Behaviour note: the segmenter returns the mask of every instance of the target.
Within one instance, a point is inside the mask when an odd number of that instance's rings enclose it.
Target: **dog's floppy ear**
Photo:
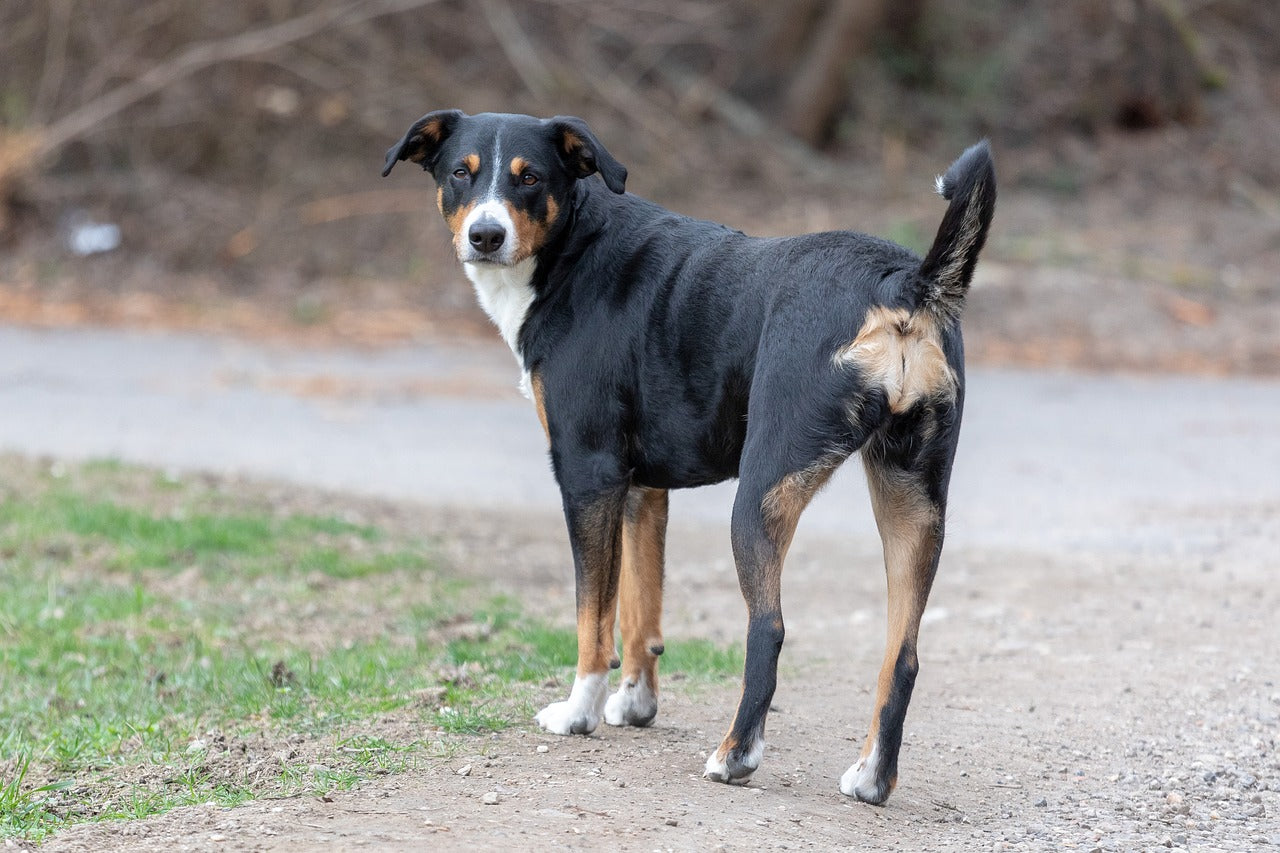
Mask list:
[[[386,177],[398,161],[409,160],[421,164],[425,170],[432,170],[440,146],[454,130],[465,114],[456,109],[430,112],[412,124],[401,140],[391,147],[386,154],[382,176]]]
[[[580,178],[599,172],[610,190],[619,194],[624,193],[627,170],[603,147],[583,119],[567,116],[558,116],[547,120],[554,137],[561,159],[573,174]]]

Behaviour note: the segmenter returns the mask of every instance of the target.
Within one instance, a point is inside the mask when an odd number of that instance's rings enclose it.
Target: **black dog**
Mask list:
[[[833,232],[778,239],[755,239],[721,225],[683,217],[623,191],[626,173],[581,119],[495,114],[468,116],[454,109],[424,115],[387,154],[383,176],[401,159],[419,163],[437,181],[437,203],[453,235],[455,250],[484,307],[516,355],[548,439],[571,541],[576,577],[578,668],[569,698],[541,710],[536,721],[555,734],[591,733],[599,723],[645,726],[656,716],[667,490],[739,479],[732,519],[732,547],[749,616],[743,690],[733,725],[705,766],[707,778],[742,783],[758,768],[784,630],[779,598],[782,565],[801,512],[842,461],[860,449],[884,548],[888,585],[888,641],[868,737],[859,758],[839,780],[843,793],[875,804],[884,802],[894,786],[904,719],[917,671],[917,632],[942,548],[947,491],[964,398],[963,352],[958,318],[994,212],[996,193],[991,155],[985,141],[967,150],[937,183],[950,204],[924,261],[900,246],[859,233]],[[613,622],[620,611],[623,648],[621,688],[607,698],[607,672],[618,665]]]

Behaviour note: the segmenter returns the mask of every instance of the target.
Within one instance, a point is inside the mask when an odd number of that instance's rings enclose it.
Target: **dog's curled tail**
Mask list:
[[[932,311],[948,322],[959,316],[980,252],[984,245],[995,208],[996,190],[993,162],[988,141],[984,140],[967,149],[936,182],[937,192],[950,202],[933,243],[920,268],[921,284],[921,307]]]

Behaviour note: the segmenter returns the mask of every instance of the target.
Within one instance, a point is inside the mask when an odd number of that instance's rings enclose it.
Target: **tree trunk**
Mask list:
[[[820,146],[829,136],[840,108],[845,99],[847,73],[851,60],[869,45],[871,37],[883,23],[887,5],[886,0],[833,0],[821,18],[810,51],[796,72],[787,91],[783,107],[783,120],[788,131],[814,147]]]
[[[1124,35],[1127,51],[1118,71],[1115,120],[1123,127],[1137,129],[1156,127],[1172,121],[1191,124],[1198,122],[1201,116],[1201,83],[1206,75],[1199,54],[1196,35],[1178,8],[1165,0],[1135,0],[1133,17]]]

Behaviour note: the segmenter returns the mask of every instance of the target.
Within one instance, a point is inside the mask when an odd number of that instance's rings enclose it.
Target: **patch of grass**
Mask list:
[[[369,777],[410,769],[425,755],[449,751],[447,740],[528,724],[547,682],[570,680],[576,654],[575,632],[539,623],[508,598],[485,598],[460,580],[439,577],[426,543],[333,514],[282,514],[254,496],[112,463],[49,467],[0,455],[0,675],[0,837],[40,838],[70,822],[145,817],[181,805],[213,801],[229,807],[253,798],[345,789]],[[742,655],[701,641],[671,643],[662,667],[698,678],[738,677]]]
[[[109,462],[45,469],[21,460],[1,458],[7,488],[0,502],[0,671],[0,835],[39,838],[65,823],[89,819],[144,817],[186,803],[213,801],[229,804],[286,791],[226,758],[228,743],[255,737],[270,744],[301,732],[312,742],[338,738],[344,726],[413,706],[416,692],[435,683],[443,648],[420,642],[440,620],[456,616],[456,607],[433,589],[434,575],[425,545],[331,516],[246,512],[230,497]],[[360,776],[368,755],[325,744],[328,775],[309,778],[308,785],[334,786]],[[308,616],[328,602],[338,616],[344,609],[372,613],[384,623],[319,625],[316,637],[308,638]],[[415,633],[405,636],[387,629],[424,604],[431,612],[409,620]],[[221,748],[206,744],[212,732],[225,740]]]
[[[66,788],[66,783],[52,783],[33,788],[25,788],[24,784],[30,767],[31,758],[28,753],[13,757],[8,764],[10,778],[0,777],[0,836],[23,835],[30,826],[57,826],[60,822],[59,817],[45,806],[40,795]]]
[[[465,698],[459,701],[457,706],[449,705],[442,706],[433,716],[433,721],[440,730],[449,734],[474,735],[504,730],[510,724],[510,716],[482,702],[478,702],[466,693],[455,694]]]
[[[666,644],[661,663],[663,671],[678,673],[690,678],[711,681],[741,677],[745,661],[741,646],[722,647],[705,639],[680,639]]]
[[[66,488],[49,489],[36,500],[9,498],[0,503],[0,547],[18,540],[43,540],[56,550],[69,548],[73,542],[96,544],[102,551],[103,568],[114,571],[149,569],[182,569],[194,564],[213,574],[234,567],[237,578],[252,577],[279,570],[291,563],[338,578],[358,577],[402,567],[406,562],[420,568],[425,564],[419,554],[406,550],[391,554],[383,553],[365,557],[352,549],[316,544],[345,537],[365,544],[379,541],[378,530],[332,518],[297,516],[277,520],[267,516],[175,511],[166,516],[92,497]],[[111,470],[99,465],[94,471],[99,474]]]

